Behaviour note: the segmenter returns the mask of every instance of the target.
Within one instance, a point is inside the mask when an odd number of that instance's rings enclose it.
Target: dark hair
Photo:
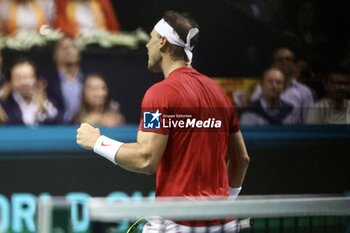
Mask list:
[[[193,28],[199,28],[198,25],[195,20],[186,13],[182,13],[173,11],[166,11],[163,17],[164,20],[175,30],[182,40],[186,43],[186,39],[189,31]],[[169,44],[170,53],[172,58],[175,60],[180,59],[188,61],[188,59],[185,52],[184,53],[184,48],[176,45]],[[195,46],[198,42],[199,38],[199,34],[197,34],[190,42],[191,46]]]
[[[271,60],[271,62],[274,62],[275,57],[277,53],[281,50],[289,50],[293,55],[293,61],[295,62],[297,59],[297,55],[294,49],[293,50],[290,46],[284,45],[282,45],[277,47],[273,50]]]
[[[62,41],[66,40],[70,40],[74,42],[74,37],[72,37],[68,35],[65,34],[55,42],[54,47],[54,51],[56,51],[61,43],[62,43]]]
[[[332,74],[349,75],[350,75],[350,72],[348,68],[344,66],[340,65],[334,65],[326,68],[326,70],[324,74],[323,80],[325,83],[329,82],[329,81],[332,76]]]
[[[12,70],[13,70],[15,66],[22,64],[28,64],[33,67],[34,71],[34,74],[37,79],[41,78],[39,73],[38,68],[34,61],[28,58],[24,57],[20,57],[20,58],[15,59],[11,64],[9,68],[5,77],[7,81],[10,81],[12,77]]]

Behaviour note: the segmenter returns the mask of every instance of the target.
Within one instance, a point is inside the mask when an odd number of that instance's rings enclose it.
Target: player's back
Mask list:
[[[162,113],[162,122],[163,132],[169,135],[168,144],[160,165],[157,171],[157,196],[208,196],[227,195],[227,175],[225,158],[229,133],[231,126],[238,127],[238,122],[235,122],[236,118],[231,104],[227,97],[220,87],[214,81],[191,68],[186,67],[178,69],[172,72],[166,79],[152,87],[149,91],[157,93],[158,103]]]

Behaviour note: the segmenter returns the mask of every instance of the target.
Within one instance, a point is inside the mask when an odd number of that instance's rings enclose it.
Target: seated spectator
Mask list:
[[[281,97],[282,100],[293,105],[294,109],[292,114],[294,115],[295,119],[298,119],[296,123],[302,123],[304,122],[307,110],[311,107],[314,102],[314,96],[309,88],[305,85],[301,83],[296,80],[296,76],[298,72],[295,62],[295,56],[293,51],[288,48],[284,47],[279,47],[273,54],[273,60],[271,66],[278,69],[282,71],[286,79],[286,88]],[[261,95],[261,87],[259,84],[255,89],[251,97],[252,101],[259,99]]]
[[[309,109],[306,120],[306,124],[350,124],[350,77],[349,73],[347,69],[340,67],[335,68],[325,77],[324,84],[327,95],[327,97],[322,99],[318,102],[314,104],[312,108]]]
[[[97,74],[89,74],[86,78],[83,89],[83,93],[82,106],[76,118],[76,123],[80,124],[85,122],[94,125],[102,126],[113,127],[120,125],[124,123],[124,118],[119,111],[118,103],[111,101],[109,97],[109,93],[106,81],[105,81],[101,75]]]
[[[52,17],[54,10],[54,5],[53,1],[49,0],[14,0],[10,1],[0,1],[0,17],[3,23],[3,30],[5,34],[10,35],[15,33],[20,30],[29,31],[34,31],[38,32],[42,26],[46,26],[51,25]]]
[[[264,72],[262,77],[261,90],[261,97],[257,100],[252,103],[242,115],[240,120],[242,125],[274,125],[291,124],[295,124],[298,119],[295,119],[292,114],[293,106],[281,99],[281,95],[284,91],[286,79],[281,71],[275,68],[270,68]]]
[[[70,36],[76,36],[81,32],[85,30],[98,29],[104,29],[109,31],[116,32],[120,31],[120,27],[117,18],[110,0],[56,0],[56,7],[57,7],[55,20],[54,21],[54,26]]]
[[[60,123],[69,124],[73,123],[73,119],[80,109],[82,88],[84,77],[80,65],[80,52],[76,46],[72,38],[68,37],[63,37],[55,44],[53,59],[55,63],[55,68],[47,71],[44,77],[47,79],[48,87],[48,95],[58,109],[60,117]]]
[[[45,90],[45,82],[38,80],[38,76],[36,68],[30,60],[26,59],[22,59],[14,63],[10,70],[9,79],[10,77],[11,93],[8,97],[2,104],[7,116],[7,124],[22,124],[30,126],[41,124],[45,124],[56,123],[58,114],[57,110],[51,102],[47,98]]]

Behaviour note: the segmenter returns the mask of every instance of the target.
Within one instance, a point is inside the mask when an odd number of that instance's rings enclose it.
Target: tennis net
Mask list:
[[[170,219],[175,222],[197,225],[198,221],[202,225],[215,219],[221,219],[216,225],[220,227],[218,232],[225,232],[225,220],[235,216],[237,220],[234,231],[249,232],[309,232],[326,233],[331,232],[338,233],[350,233],[350,198],[337,196],[305,196],[253,196],[241,197],[234,201],[229,199],[192,201],[187,199],[169,198],[153,200],[148,199],[124,201],[111,201],[104,198],[91,198],[88,204],[90,226],[86,232],[93,233],[111,233],[128,232],[141,232],[147,220],[156,221],[161,225],[167,225],[166,221]],[[65,209],[69,217],[70,203],[63,199],[53,198],[39,202],[38,227],[38,233],[52,233],[55,225],[55,209]],[[189,232],[211,232],[211,227],[191,228]],[[66,229],[62,232],[73,232],[70,220],[64,221],[60,220],[66,224]],[[181,230],[177,232],[186,232]]]

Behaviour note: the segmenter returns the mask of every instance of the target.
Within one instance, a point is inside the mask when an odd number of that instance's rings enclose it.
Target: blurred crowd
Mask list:
[[[78,124],[82,122],[87,122],[94,125],[112,127],[124,124],[125,120],[119,109],[119,103],[110,99],[107,82],[101,74],[95,73],[84,74],[81,68],[81,59],[80,52],[76,46],[73,38],[85,30],[104,29],[113,32],[119,32],[120,28],[117,16],[109,0],[0,0],[0,35],[12,36],[21,31],[35,32],[41,34],[51,28],[60,30],[66,35],[56,42],[52,59],[56,69],[47,70],[39,75],[38,68],[33,60],[25,57],[17,57],[8,68],[6,74],[2,66],[3,57],[0,49],[0,123],[33,126],[45,124]]]
[[[243,101],[239,99],[233,101],[239,109],[241,124],[246,125],[327,124],[350,124],[350,35],[343,30],[337,35],[332,35],[323,27],[336,16],[327,15],[327,9],[323,8],[323,12],[317,7],[323,3],[317,1],[249,0],[235,2],[235,7],[248,16],[260,22],[263,28],[273,31],[272,35],[279,36],[271,54],[263,54],[265,60],[269,60],[270,64],[261,67],[262,72],[259,82],[251,93],[247,93]],[[252,48],[252,52],[257,51]]]
[[[271,66],[264,71],[262,75],[261,80],[256,86],[252,94],[249,99],[247,106],[242,107],[241,124],[246,125],[270,125],[303,124],[350,124],[350,73],[348,68],[340,64],[336,64],[325,68],[322,75],[320,82],[323,86],[317,91],[312,87],[303,83],[302,74],[301,69],[296,61],[295,54],[290,48],[284,47],[279,47],[273,52]],[[321,89],[325,92],[323,95]]]
[[[56,67],[54,70],[49,69],[45,74],[38,74],[38,69],[32,60],[25,58],[19,58],[14,61],[2,81],[0,92],[0,122],[4,124],[12,124],[34,126],[44,124],[78,124],[83,122],[87,122],[94,125],[112,127],[124,124],[124,118],[119,109],[119,104],[115,101],[111,100],[108,88],[107,82],[101,74],[97,73],[83,74],[80,63],[80,52],[71,37],[64,37],[57,41],[54,50],[53,60]]]
[[[19,31],[34,31],[42,33],[49,28],[59,29],[61,31],[70,36],[75,36],[84,30],[103,29],[110,31],[117,32],[121,31],[117,16],[110,0],[0,0],[0,34],[7,35],[12,35]]]
[[[0,124],[19,124],[31,126],[46,124],[77,124],[84,122],[102,126],[114,127],[125,123],[119,104],[110,98],[108,83],[100,72],[84,73],[81,66],[81,55],[73,38],[84,31],[102,29],[112,32],[120,32],[121,28],[117,16],[110,0],[0,0],[0,36],[11,36],[20,31],[27,31],[42,34],[48,29],[57,29],[64,33],[64,37],[55,42],[52,60],[56,68],[39,73],[35,61],[25,57],[18,57],[11,62],[11,66],[4,69],[2,53],[0,48]],[[331,48],[326,37],[318,27],[316,9],[311,1],[301,1],[293,16],[286,16],[281,14],[282,1],[245,0],[237,3],[237,7],[246,14],[273,25],[281,31],[283,35],[299,45],[298,50],[286,45],[276,45],[272,54],[265,54],[270,63],[261,75],[261,79],[243,105],[235,103],[238,108],[242,125],[324,124],[350,124],[350,41],[348,37],[348,47],[343,49],[340,59],[336,59],[330,55]],[[255,50],[251,48],[244,57],[252,57]]]

